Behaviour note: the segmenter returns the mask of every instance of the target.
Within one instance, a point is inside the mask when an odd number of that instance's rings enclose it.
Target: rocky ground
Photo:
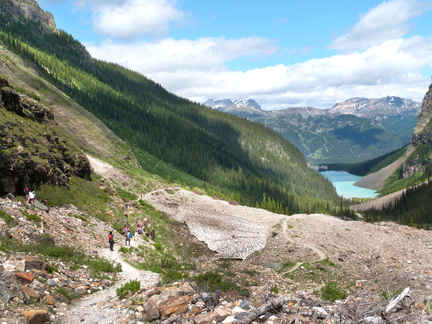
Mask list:
[[[359,221],[347,221],[323,214],[283,216],[258,209],[235,205],[178,188],[168,188],[145,194],[143,199],[162,211],[168,217],[176,220],[180,223],[178,234],[184,239],[183,244],[198,244],[189,231],[212,248],[195,259],[196,268],[189,271],[190,278],[200,273],[217,273],[236,283],[241,290],[211,293],[187,279],[163,287],[157,274],[136,270],[129,262],[142,262],[137,246],[154,249],[153,244],[136,235],[132,240],[131,254],[118,251],[124,243],[119,240],[114,253],[108,250],[106,239],[110,226],[72,206],[53,208],[48,212],[30,208],[24,203],[8,199],[0,199],[1,209],[12,216],[12,224],[0,218],[1,233],[19,242],[30,243],[38,235],[49,234],[57,245],[65,244],[78,247],[90,255],[99,255],[123,266],[123,272],[96,277],[87,267],[72,267],[67,263],[33,254],[0,253],[0,295],[2,299],[0,321],[7,323],[26,323],[41,317],[39,323],[142,323],[150,321],[162,323],[249,323],[253,322],[282,323],[428,323],[432,283],[430,277],[432,262],[429,256],[432,248],[432,236],[430,232],[392,223],[370,224]],[[141,289],[121,299],[116,295],[115,289],[134,277],[141,281]],[[337,291],[348,293],[339,301],[325,301],[322,293],[329,283],[336,283]],[[410,292],[393,308],[387,310],[391,297],[400,295],[407,287]],[[82,298],[70,301],[65,297],[63,288]]]

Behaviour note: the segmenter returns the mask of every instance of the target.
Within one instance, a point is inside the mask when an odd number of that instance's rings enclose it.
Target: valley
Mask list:
[[[373,99],[352,97],[329,108],[295,107],[265,112],[255,100],[208,100],[203,104],[178,96],[150,78],[120,65],[93,58],[84,45],[56,26],[53,15],[43,11],[35,0],[0,0],[0,215],[0,323],[99,323],[210,324],[427,323],[432,322],[431,297],[432,206],[429,202],[432,186],[432,84],[420,103],[394,96]],[[316,163],[362,176],[355,184],[376,190],[378,197],[348,199],[311,165]],[[37,204],[27,200],[23,188],[35,191]],[[114,251],[109,250],[108,232],[114,235]],[[132,235],[130,247],[124,239],[128,227]]]

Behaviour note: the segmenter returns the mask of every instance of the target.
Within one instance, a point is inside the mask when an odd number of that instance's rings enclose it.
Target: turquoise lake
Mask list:
[[[336,189],[337,193],[345,198],[372,198],[378,195],[374,190],[367,189],[355,186],[353,184],[363,177],[354,175],[344,171],[325,171],[320,173],[331,181]]]

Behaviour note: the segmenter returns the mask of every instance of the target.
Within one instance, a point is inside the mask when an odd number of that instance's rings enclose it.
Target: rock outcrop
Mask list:
[[[23,16],[31,20],[38,21],[52,30],[57,32],[58,31],[52,14],[41,9],[38,4],[35,0],[2,0],[2,11],[9,13],[11,17],[18,19]]]
[[[83,153],[71,142],[63,138],[58,129],[54,120],[54,116],[50,109],[42,105],[36,101],[15,91],[5,79],[0,79],[0,184],[0,196],[9,193],[22,193],[25,185],[33,188],[44,183],[67,187],[71,176],[75,175],[85,179],[89,179],[91,170],[89,162]]]
[[[423,171],[426,165],[432,162],[432,158],[431,154],[432,148],[432,84],[422,102],[422,110],[419,115],[417,124],[413,131],[412,138],[409,145],[413,152],[405,161],[403,164],[403,176],[404,178],[412,175],[420,171]]]

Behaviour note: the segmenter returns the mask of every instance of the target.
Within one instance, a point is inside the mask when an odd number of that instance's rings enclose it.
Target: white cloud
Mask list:
[[[175,1],[165,0],[128,0],[128,1],[105,5],[96,8],[96,12],[94,16],[94,25],[96,30],[106,36],[114,37],[120,39],[134,39],[143,35],[154,37],[160,37],[168,35],[170,22],[179,22],[185,19],[185,15],[181,10],[177,9]]]
[[[432,57],[432,39],[417,36],[406,39],[394,39],[360,52],[315,59],[292,65],[279,65],[245,71],[231,71],[226,67],[226,63],[233,60],[252,56],[269,55],[277,51],[277,46],[271,40],[260,38],[227,39],[223,38],[203,38],[196,41],[165,39],[156,43],[144,42],[137,44],[120,44],[110,41],[98,46],[87,46],[93,57],[116,62],[124,66],[137,71],[161,84],[170,91],[195,101],[202,102],[209,98],[219,99],[252,97],[259,102],[264,109],[284,108],[290,106],[301,106],[330,107],[335,103],[355,96],[374,98],[390,95],[394,95],[421,101],[430,80],[421,74],[424,67],[431,67]]]
[[[413,18],[419,16],[431,8],[431,5],[415,0],[395,0],[384,2],[371,10],[366,14],[360,18],[359,22],[355,25],[345,34],[333,40],[329,47],[335,49],[346,51],[351,50],[362,50],[372,46],[377,45],[387,40],[401,37],[407,34],[410,28],[408,21]]]
[[[148,42],[144,41],[133,43],[117,43],[110,40],[105,41],[101,46],[87,45],[88,51],[95,57],[109,61],[112,60],[124,66],[138,71],[146,75],[167,72],[172,73],[176,71],[210,71],[216,69],[221,69],[226,62],[240,58],[253,58],[259,56],[271,55],[277,51],[278,47],[273,41],[266,39],[257,37],[243,38],[238,39],[214,38],[201,38],[194,41],[185,39],[181,40],[177,40],[166,38],[156,42]]]

